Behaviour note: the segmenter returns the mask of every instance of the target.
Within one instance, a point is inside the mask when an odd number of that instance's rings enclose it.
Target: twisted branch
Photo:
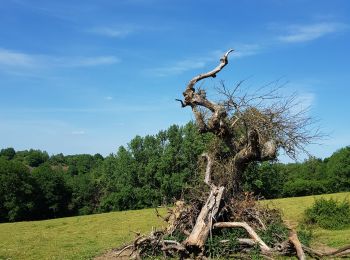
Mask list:
[[[259,244],[260,247],[263,252],[266,252],[271,251],[271,248],[267,246],[267,245],[259,236],[254,230],[254,229],[250,227],[247,223],[243,222],[221,222],[213,224],[214,228],[238,228],[236,227],[244,228],[252,239]]]

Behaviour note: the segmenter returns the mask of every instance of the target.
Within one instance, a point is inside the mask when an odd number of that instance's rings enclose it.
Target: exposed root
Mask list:
[[[123,252],[129,249],[133,248],[133,245],[128,245],[126,246],[121,249],[116,253],[116,257],[120,256]]]
[[[326,257],[343,257],[350,256],[350,245],[348,245],[338,249],[331,252],[321,252],[317,250],[311,248],[304,245],[302,245],[303,250],[309,255],[314,258],[319,259]]]
[[[270,249],[266,244],[258,235],[254,230],[254,229],[250,227],[247,223],[243,222],[221,222],[214,224],[214,228],[244,228],[247,232],[253,241],[254,241],[259,244],[260,248],[261,248],[262,252],[267,252],[271,251],[271,247]]]
[[[297,234],[294,230],[291,230],[289,236],[289,240],[293,245],[296,251],[298,259],[300,260],[304,260],[305,258],[305,254],[303,250],[302,245],[299,240]]]

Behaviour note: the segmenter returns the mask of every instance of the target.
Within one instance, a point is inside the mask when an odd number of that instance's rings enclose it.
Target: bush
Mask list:
[[[310,246],[311,242],[313,238],[313,230],[309,228],[309,227],[305,225],[302,225],[298,228],[297,233],[298,237],[301,243],[306,246]]]
[[[328,229],[341,229],[345,227],[350,226],[350,201],[346,200],[339,202],[333,199],[326,200],[322,198],[320,199],[316,199],[313,205],[309,208],[305,210],[304,214],[306,223],[311,224],[315,224],[323,228]]]
[[[227,229],[215,230],[213,236],[210,236],[207,240],[205,246],[205,250],[207,254],[210,258],[218,258],[222,257],[229,258],[231,254],[233,254],[237,252],[239,248],[238,239],[238,238],[245,237],[246,235],[245,231],[242,229],[229,229],[231,228]],[[222,243],[221,241],[226,239],[227,243]]]

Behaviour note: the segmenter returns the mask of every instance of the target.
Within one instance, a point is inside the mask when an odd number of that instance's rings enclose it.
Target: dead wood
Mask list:
[[[332,251],[330,252],[321,252],[317,250],[311,248],[304,245],[302,245],[303,250],[309,255],[314,258],[319,259],[327,257],[345,257],[350,255],[350,245],[348,245]]]
[[[273,245],[265,243],[257,233],[266,231],[271,223],[280,217],[274,210],[262,209],[255,202],[254,196],[243,192],[242,183],[242,175],[250,163],[268,161],[276,159],[278,149],[282,149],[289,155],[293,157],[315,138],[319,137],[318,132],[314,133],[309,132],[308,128],[312,122],[311,118],[306,115],[305,111],[295,112],[294,101],[293,97],[282,99],[277,92],[278,88],[267,91],[263,88],[252,95],[246,93],[240,94],[240,88],[243,81],[239,82],[234,90],[230,91],[222,84],[218,92],[224,96],[224,100],[216,102],[208,99],[206,91],[196,86],[198,82],[210,77],[215,78],[220,71],[228,64],[228,56],[234,50],[230,49],[223,56],[216,67],[208,72],[193,77],[188,83],[183,93],[183,100],[177,99],[183,108],[188,107],[192,109],[197,126],[200,133],[212,133],[214,137],[212,144],[202,157],[206,159],[203,184],[200,188],[201,194],[187,200],[177,201],[174,207],[164,219],[169,224],[164,231],[153,231],[147,236],[139,236],[129,245],[119,250],[133,249],[132,253],[135,258],[159,255],[183,258],[188,257],[197,257],[204,258],[208,255],[206,251],[208,236],[212,238],[226,228],[242,228],[248,233],[248,238],[236,238],[239,245],[238,253],[249,253],[257,244],[260,248],[261,254],[268,259],[275,255],[297,255],[299,259],[305,259],[304,249],[308,254],[324,256],[325,255],[303,246],[298,239],[296,232],[291,231],[288,240],[277,235],[279,241]],[[219,237],[221,244],[229,245],[229,239]],[[338,255],[348,251],[336,250],[332,255]],[[239,257],[245,258],[246,254]]]
[[[247,232],[253,241],[254,241],[259,244],[260,247],[263,252],[267,252],[271,251],[271,248],[267,246],[267,245],[259,236],[254,230],[254,229],[250,227],[247,223],[243,222],[220,222],[214,224],[214,228],[244,228]]]
[[[184,244],[190,247],[196,247],[202,249],[205,243],[212,228],[213,219],[214,219],[219,209],[220,204],[222,196],[224,191],[224,187],[219,187],[213,186],[207,201],[203,207],[199,215],[198,215],[196,223],[191,233],[185,241]]]
[[[291,230],[289,236],[289,240],[293,245],[296,251],[298,259],[300,260],[304,260],[305,258],[305,254],[303,250],[302,245],[299,240],[297,234],[294,230]]]

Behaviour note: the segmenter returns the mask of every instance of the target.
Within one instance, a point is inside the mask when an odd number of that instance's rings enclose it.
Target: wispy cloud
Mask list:
[[[12,112],[17,113],[28,114],[37,113],[41,114],[42,113],[46,114],[55,113],[63,113],[76,114],[80,113],[85,114],[93,113],[100,114],[109,114],[107,113],[118,114],[128,112],[132,113],[135,112],[152,112],[156,111],[172,109],[173,105],[168,102],[165,102],[160,105],[149,104],[137,105],[129,104],[119,101],[115,103],[118,103],[107,107],[39,107],[35,108],[27,107],[22,107],[17,109],[6,107],[0,106],[0,110],[3,112],[8,113]]]
[[[120,59],[114,56],[96,56],[86,57],[82,56],[72,57],[64,57],[52,56],[36,54],[29,54],[17,51],[0,48],[0,69],[9,70],[14,70],[37,69],[57,67],[84,67],[104,65],[109,65],[114,64],[120,62]]]
[[[130,27],[132,26],[117,27],[113,27],[103,26],[101,27],[94,27],[90,29],[86,30],[87,32],[98,35],[103,36],[115,38],[122,38],[134,32],[134,28]]]
[[[190,70],[203,68],[210,63],[214,62],[218,62],[220,58],[227,50],[215,50],[203,55],[204,56],[200,58],[196,57],[184,59],[185,60],[180,60],[172,64],[165,65],[161,67],[157,68],[147,69],[147,73],[152,73],[153,76],[163,77],[168,76],[174,75],[178,75],[185,72]],[[262,46],[257,44],[237,44],[235,50],[231,55],[236,58],[240,58],[248,56],[256,55],[262,51]]]
[[[0,66],[9,66],[32,67],[37,65],[36,58],[30,55],[23,53],[9,50],[0,48]]]
[[[257,44],[238,44],[237,46],[236,44],[235,50],[232,55],[236,58],[241,58],[243,57],[255,55],[261,52],[263,48],[261,45]]]
[[[97,5],[93,3],[89,3],[88,1],[77,3],[70,1],[71,2],[59,1],[35,1],[29,2],[25,0],[10,0],[7,2],[11,2],[19,7],[24,9],[25,11],[29,11],[34,13],[38,15],[43,15],[48,17],[53,18],[59,19],[65,21],[75,21],[79,19],[83,15],[91,15],[96,9]]]
[[[297,102],[301,110],[310,108],[314,103],[316,98],[316,97],[315,93],[309,92],[305,92],[300,94],[297,96]]]
[[[117,63],[121,62],[120,61],[120,59],[114,56],[96,56],[92,57],[76,57],[70,58],[64,57],[62,58],[48,57],[47,61],[53,61],[53,64],[60,67],[85,67],[103,65],[109,65]]]
[[[112,96],[111,96],[106,96],[104,99],[109,101],[114,99],[113,98]]]
[[[282,42],[290,43],[305,42],[315,40],[324,36],[334,33],[342,31],[349,27],[345,24],[341,23],[329,22],[320,22],[322,23],[317,23],[305,25],[292,25],[287,28],[288,32],[287,34],[278,37],[278,40]]]
[[[149,69],[148,68],[147,73],[151,73],[155,76],[162,77],[173,75],[177,75],[189,70],[195,69],[202,68],[205,66],[207,61],[203,59],[184,59],[186,60],[179,61],[175,63],[168,66],[157,68]]]

